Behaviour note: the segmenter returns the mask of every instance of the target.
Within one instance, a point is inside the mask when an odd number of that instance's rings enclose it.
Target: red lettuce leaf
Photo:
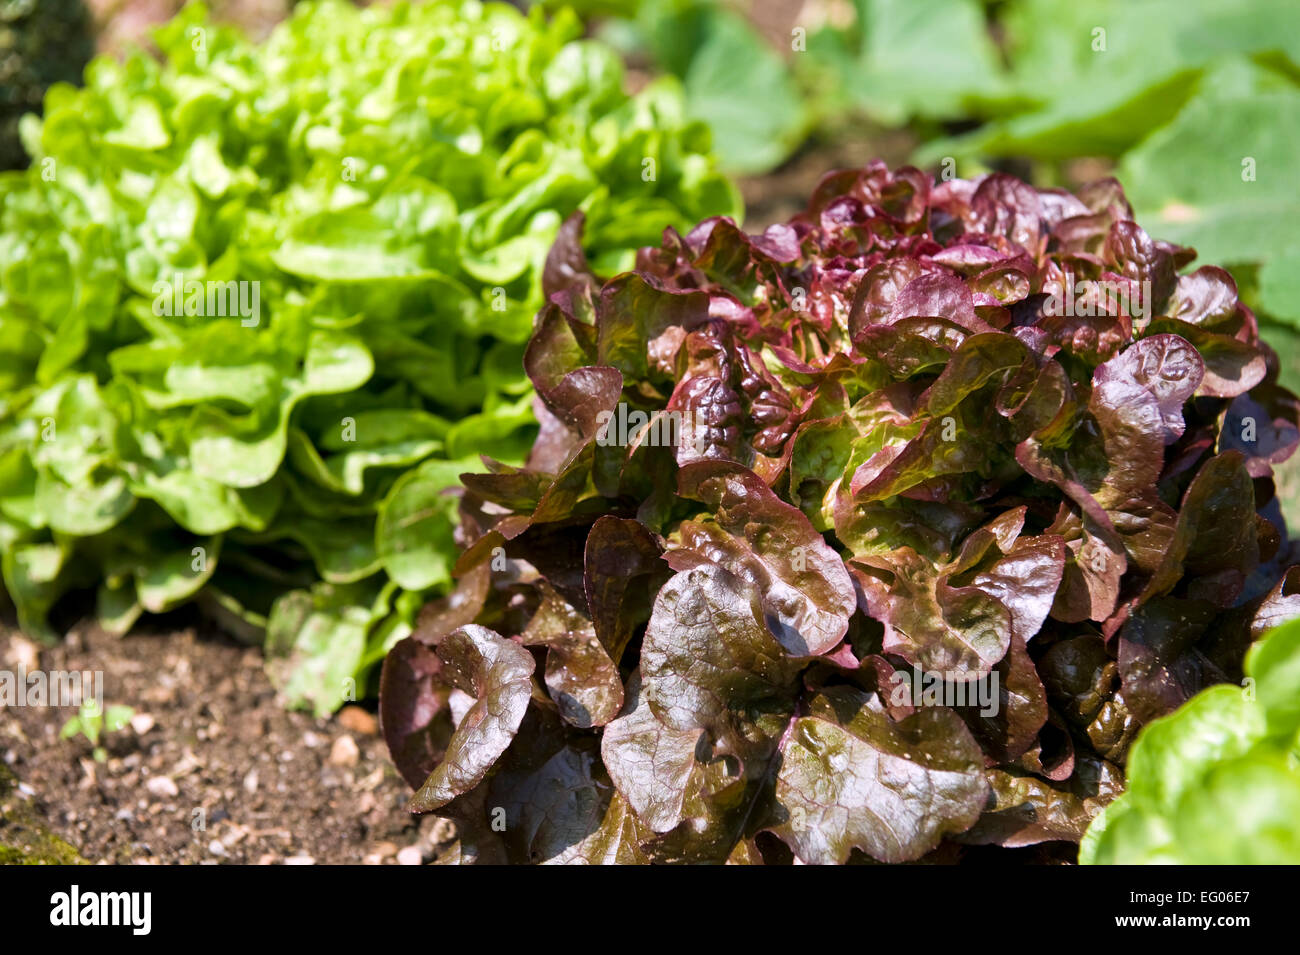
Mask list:
[[[511,742],[525,714],[531,694],[531,680],[535,663],[528,651],[481,626],[470,625],[458,629],[439,643],[438,652],[446,679],[453,686],[474,698],[473,704],[461,718],[447,746],[445,756],[412,798],[409,804],[413,811],[426,812],[440,808],[479,784]]]

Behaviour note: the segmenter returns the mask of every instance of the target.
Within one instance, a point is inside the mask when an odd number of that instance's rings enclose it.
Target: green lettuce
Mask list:
[[[195,598],[242,634],[267,634],[271,672],[292,702],[324,712],[363,692],[370,665],[408,631],[423,600],[447,585],[454,554],[451,489],[482,453],[518,462],[536,435],[532,390],[521,361],[542,296],[541,269],[562,220],[586,213],[585,252],[599,268],[620,270],[667,225],[739,210],[736,190],[713,166],[708,128],[685,119],[679,91],[670,80],[627,96],[620,61],[609,48],[585,40],[572,14],[526,16],[503,4],[436,2],[361,10],[341,2],[303,3],[261,46],[209,21],[202,5],[189,6],[156,35],[162,58],[97,59],[87,68],[84,90],[57,84],[23,128],[31,169],[0,176],[0,543],[4,586],[27,633],[50,636],[49,610],[69,590],[97,586],[99,619],[115,631]]]
[[[1300,772],[1300,621],[1292,621],[1272,630],[1253,646],[1245,659],[1243,687],[1221,684],[1203,691],[1171,715],[1153,722],[1138,735],[1128,759],[1128,791],[1094,819],[1080,846],[1080,862],[1087,864],[1300,864]],[[1294,573],[1270,596],[1270,603],[1296,605]]]

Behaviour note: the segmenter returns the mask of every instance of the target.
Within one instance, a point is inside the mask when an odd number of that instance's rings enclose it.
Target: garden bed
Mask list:
[[[24,816],[66,842],[91,863],[373,863],[430,861],[451,831],[430,818],[422,822],[404,811],[409,791],[393,769],[371,713],[353,705],[328,720],[285,710],[263,673],[261,652],[241,645],[199,621],[177,613],[124,639],[109,635],[90,624],[77,625],[58,648],[39,648],[7,625],[0,640],[0,655],[8,668],[103,671],[106,705],[130,702],[137,714],[131,725],[106,737],[107,760],[95,762],[86,739],[59,740],[60,729],[76,709],[38,706],[0,708],[0,753],[19,783],[9,797],[26,803]],[[0,845],[29,841],[11,829],[19,815],[15,811],[0,832]],[[201,809],[202,829],[193,827]]]
[[[98,59],[80,90],[57,88],[22,137],[33,163],[0,186],[0,545],[0,862],[121,864],[742,863],[1270,863],[1300,859],[1296,735],[1300,615],[1300,338],[1286,169],[1296,73],[1279,0],[1259,0],[1225,20],[1200,0],[1059,16],[1048,2],[919,1],[575,3],[576,13],[428,2],[359,14],[347,3],[308,3],[262,47],[218,26],[234,21],[260,41],[293,0],[148,0],[88,0],[111,56],[138,41],[162,61]],[[9,692],[32,671],[100,677],[105,715]],[[23,6],[25,63],[47,65],[63,2]],[[673,438],[623,429],[628,412],[679,427]],[[1148,14],[1180,29],[1148,49]]]

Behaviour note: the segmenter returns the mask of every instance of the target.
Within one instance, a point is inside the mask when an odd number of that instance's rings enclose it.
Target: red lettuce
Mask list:
[[[1123,788],[1125,751],[1138,729],[1212,683],[1236,679],[1256,621],[1284,614],[1285,538],[1269,475],[1297,444],[1297,399],[1277,385],[1277,363],[1227,273],[1212,267],[1183,272],[1195,253],[1151,239],[1136,223],[1117,183],[1103,180],[1077,194],[1033,188],[1005,174],[945,183],[878,164],[825,177],[802,215],[755,237],[718,218],[641,253],[636,271],[601,281],[583,256],[581,218],[566,223],[544,273],[547,296],[526,355],[542,429],[526,466],[464,476],[459,585],[386,660],[381,702],[384,729],[397,766],[418,790],[411,807],[457,820],[461,858],[494,861],[821,863],[977,858],[1008,849],[1067,858],[1092,817]]]

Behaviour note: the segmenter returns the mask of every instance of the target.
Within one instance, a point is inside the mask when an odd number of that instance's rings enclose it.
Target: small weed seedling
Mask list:
[[[97,762],[104,762],[108,756],[105,748],[99,745],[101,733],[115,732],[125,727],[136,712],[132,707],[124,705],[109,706],[105,712],[98,702],[92,699],[84,702],[80,707],[77,715],[69,719],[62,728],[60,734],[60,739],[69,739],[79,734],[84,735],[94,748],[92,755]]]

